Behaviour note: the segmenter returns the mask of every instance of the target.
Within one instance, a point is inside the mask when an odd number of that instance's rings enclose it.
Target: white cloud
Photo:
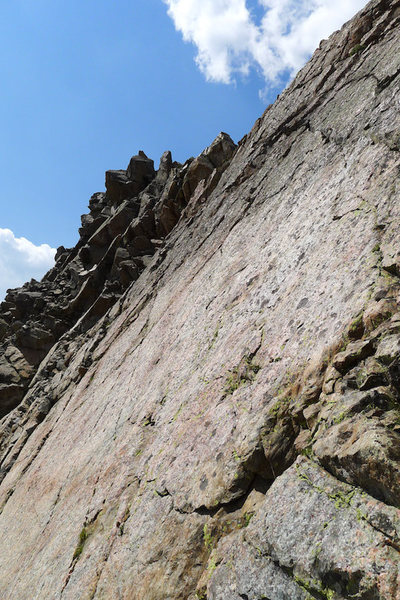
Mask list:
[[[37,246],[23,237],[17,239],[10,229],[0,229],[0,301],[2,301],[8,288],[18,287],[33,278],[40,279],[54,264],[55,249],[46,244]]]
[[[278,81],[281,74],[289,72],[292,77],[304,64],[322,39],[327,37],[367,4],[367,0],[284,0],[254,0],[262,14],[262,18],[257,22],[246,0],[163,0],[168,7],[168,14],[173,19],[176,29],[181,32],[185,41],[192,42],[197,48],[196,63],[209,81],[231,83],[237,73],[247,74],[251,67],[258,68],[265,79],[267,86]]]

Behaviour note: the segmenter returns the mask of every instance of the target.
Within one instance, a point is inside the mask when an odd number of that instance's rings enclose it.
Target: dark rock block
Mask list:
[[[3,319],[0,319],[0,341],[4,339],[6,337],[8,330],[8,326],[7,322]]]
[[[110,204],[119,204],[122,200],[136,196],[141,190],[141,186],[136,182],[132,181],[128,178],[125,170],[111,170],[106,172],[105,184],[107,192],[107,198]]]
[[[16,337],[16,341],[21,348],[24,348],[46,352],[51,348],[55,341],[53,334],[49,331],[44,329],[41,326],[35,325],[25,326],[18,330]]]
[[[23,397],[25,391],[25,387],[21,385],[11,384],[0,384],[0,419],[8,413],[20,403]]]
[[[374,351],[372,340],[360,340],[349,344],[345,350],[337,354],[334,359],[332,364],[334,368],[342,374],[347,372],[359,362],[372,355]]]
[[[139,151],[138,155],[133,156],[130,160],[126,173],[128,178],[133,182],[137,183],[141,190],[145,188],[153,179],[155,176],[154,161],[148,158],[143,151]],[[168,166],[169,160],[168,156],[165,156],[163,163],[164,170]]]

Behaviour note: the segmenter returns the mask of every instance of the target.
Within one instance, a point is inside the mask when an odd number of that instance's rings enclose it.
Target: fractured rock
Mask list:
[[[400,283],[396,262],[400,245],[398,189],[399,73],[399,0],[372,0],[362,12],[318,48],[314,57],[236,147],[224,133],[199,156],[181,165],[164,153],[156,175],[150,160],[139,152],[127,169],[107,174],[107,192],[92,195],[77,246],[59,250],[56,265],[40,282],[32,281],[9,293],[1,308],[4,334],[1,341],[0,380],[0,598],[47,598],[107,600],[261,600],[351,600],[399,600],[399,508],[400,364],[397,339],[400,333]]]

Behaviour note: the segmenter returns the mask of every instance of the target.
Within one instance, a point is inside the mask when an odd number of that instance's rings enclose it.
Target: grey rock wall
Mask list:
[[[166,152],[156,173],[143,154],[137,171],[144,187],[129,199],[124,192],[136,183],[131,170],[108,174],[107,193],[94,196],[76,249],[59,253],[56,269],[41,282],[10,293],[3,308],[3,386],[21,386],[21,396],[8,403],[0,396],[4,416],[0,423],[0,536],[0,597],[7,599],[285,600],[400,599],[400,511],[400,324],[399,193],[400,1],[375,0],[319,48],[309,63],[236,148],[224,133],[199,157],[177,166]],[[44,293],[66,295],[60,329],[52,329],[39,306]],[[35,349],[33,338],[47,342]]]

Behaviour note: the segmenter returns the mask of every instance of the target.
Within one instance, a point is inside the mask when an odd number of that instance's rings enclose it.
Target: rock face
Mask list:
[[[107,171],[105,193],[95,194],[82,221],[81,238],[74,250],[58,249],[56,266],[41,280],[9,292],[1,307],[0,420],[0,599],[288,600],[400,600],[400,104],[400,0],[375,0],[320,47],[308,64],[238,146],[223,133],[199,156],[180,166],[165,152],[157,172],[143,152],[132,158],[126,171]]]
[[[200,180],[207,190],[212,180],[214,187],[236,147],[228,135],[221,133],[212,144],[195,161],[189,160],[184,166],[172,162],[171,154],[167,151],[161,159],[159,170],[155,172],[153,162],[141,151],[130,160],[127,170],[106,171],[106,193],[95,193],[89,201],[90,213],[81,217],[80,240],[74,249],[59,248],[56,255],[56,266],[39,282],[33,280],[19,289],[8,291],[5,302],[1,303],[0,341],[2,345],[0,357],[0,418],[20,403],[38,366],[58,340],[79,322],[76,330],[86,331],[103,316],[146,267],[157,249],[163,247],[165,238],[175,226],[190,197],[189,189],[195,189]],[[210,167],[200,172],[196,166],[204,162]]]

